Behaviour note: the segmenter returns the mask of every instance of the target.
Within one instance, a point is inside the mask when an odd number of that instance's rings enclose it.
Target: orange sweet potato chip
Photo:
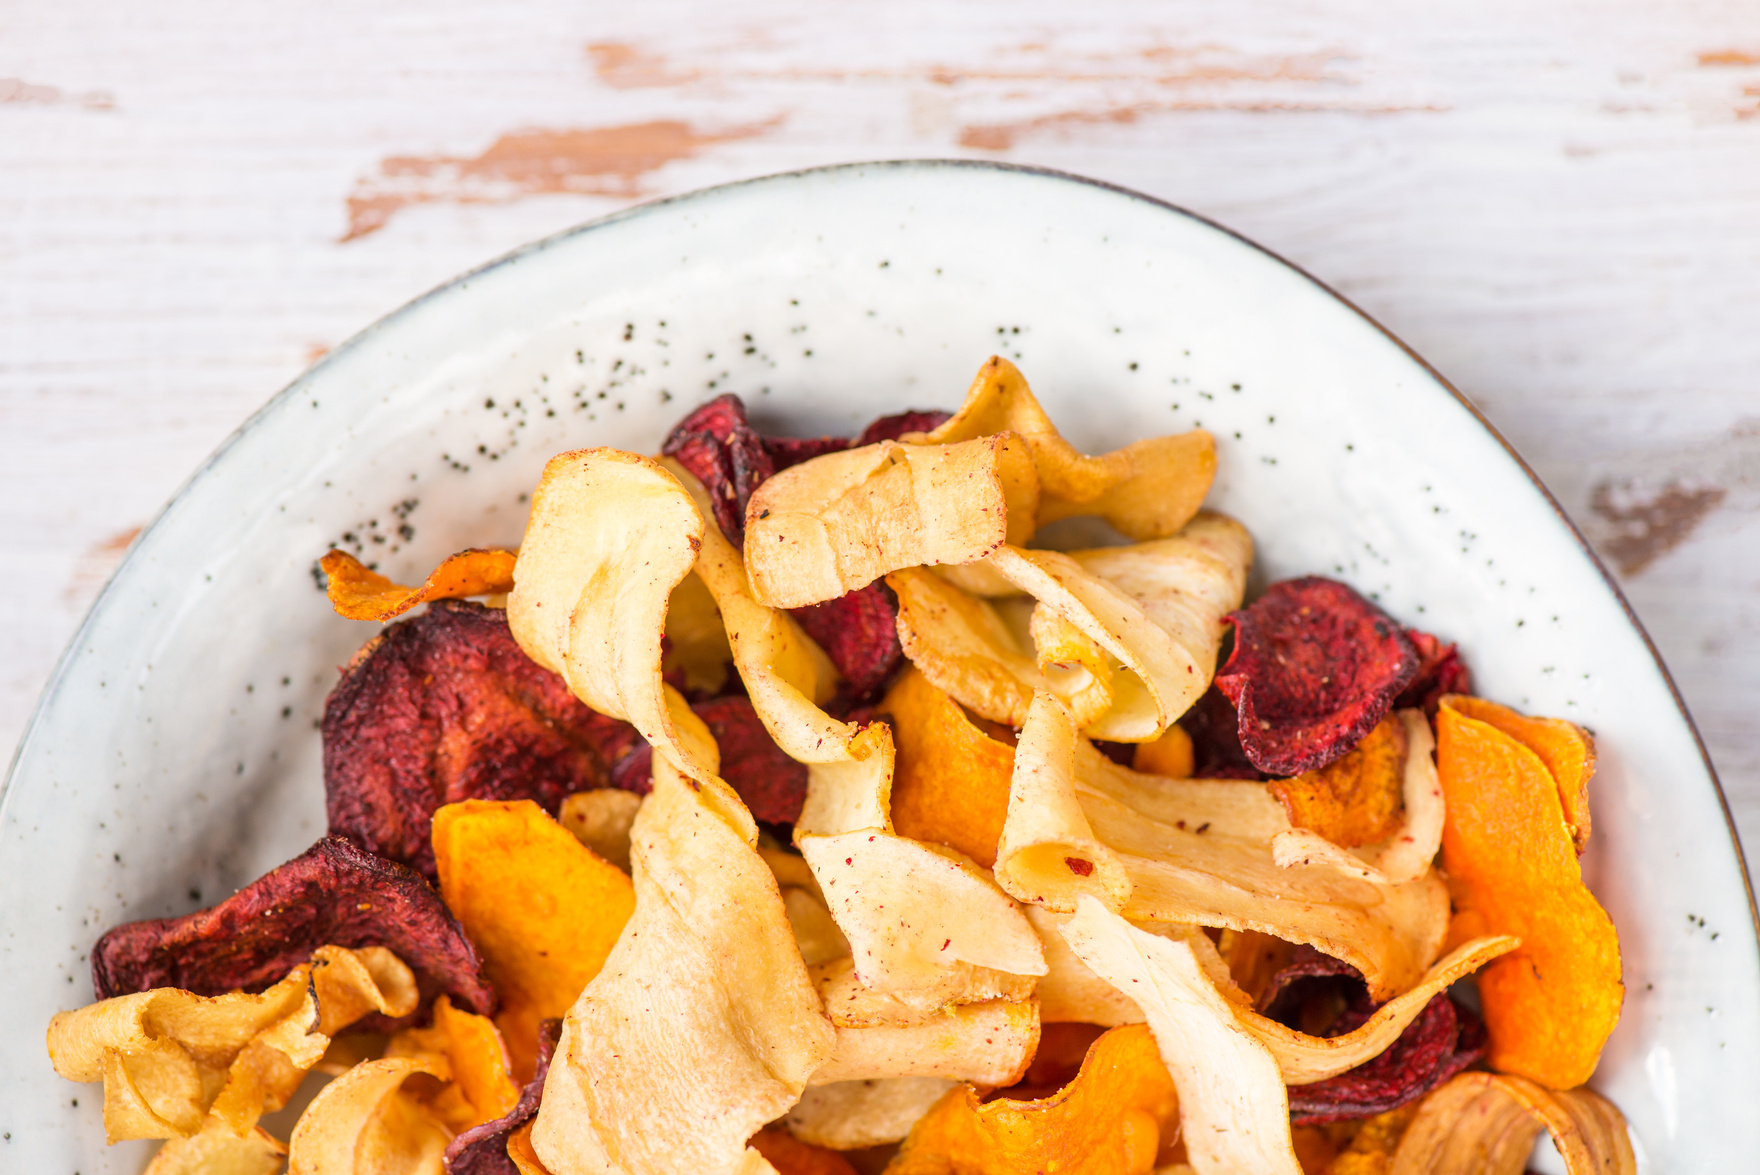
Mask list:
[[[1178,1097],[1149,1028],[1141,1024],[1113,1028],[1092,1045],[1075,1079],[1052,1096],[1034,1101],[995,1100],[981,1105],[976,1091],[967,1085],[948,1092],[918,1124],[889,1168],[888,1175],[947,1175],[980,1171],[990,1175],[1034,1175],[1051,1170],[1063,1175],[1147,1175],[1178,1125]]]
[[[1557,785],[1541,756],[1495,726],[1466,713],[1457,696],[1444,697],[1439,712],[1438,770],[1447,803],[1441,853],[1462,923],[1487,933],[1519,936],[1521,947],[1489,964],[1478,977],[1484,1016],[1490,1035],[1489,1061],[1494,1069],[1523,1076],[1553,1089],[1571,1089],[1588,1079],[1618,1019],[1623,993],[1617,934],[1610,918],[1584,884]]]
[[[1538,755],[1558,785],[1565,821],[1570,828],[1576,851],[1582,853],[1590,837],[1591,827],[1587,788],[1595,769],[1596,757],[1593,739],[1580,727],[1561,719],[1528,717],[1488,700],[1464,695],[1455,695],[1450,698],[1451,707],[1460,713],[1495,727]]]
[[[1194,775],[1195,759],[1192,739],[1183,727],[1173,724],[1158,739],[1136,745],[1130,767],[1137,772],[1171,778],[1190,778]]]
[[[517,1130],[509,1137],[506,1148],[508,1156],[521,1175],[551,1175],[536,1153],[530,1139],[534,1123],[529,1122]]]
[[[370,569],[345,552],[333,548],[320,561],[320,567],[328,579],[327,594],[336,612],[347,619],[386,622],[423,603],[440,599],[453,599],[512,591],[516,553],[504,550],[471,548],[453,555],[440,564],[418,588],[400,585]]]
[[[891,794],[891,812],[895,830],[904,837],[955,848],[986,868],[993,867],[1008,809],[1014,758],[1013,746],[985,732],[950,696],[936,688],[914,667],[908,667],[880,704],[878,713],[891,716],[897,755]]]
[[[1403,808],[1402,794],[1408,741],[1403,720],[1391,712],[1342,757],[1321,768],[1289,778],[1270,781],[1268,787],[1283,804],[1293,827],[1311,830],[1336,845],[1347,848],[1378,843],[1391,835],[1398,825]]]
[[[580,992],[598,972],[635,907],[631,878],[587,849],[532,801],[470,801],[443,806],[435,814],[432,834],[442,896],[482,954],[487,974],[502,997],[497,1022],[506,1040],[516,1081],[525,1082],[534,1071],[539,1021],[564,1016]]]
[[[856,1168],[837,1151],[803,1142],[793,1137],[787,1130],[772,1126],[761,1131],[751,1139],[749,1145],[767,1160],[780,1175],[856,1175]]]

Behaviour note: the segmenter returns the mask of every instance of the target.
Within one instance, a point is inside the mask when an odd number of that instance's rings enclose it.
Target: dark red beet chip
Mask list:
[[[182,917],[134,922],[113,927],[98,940],[91,953],[94,993],[98,1000],[169,986],[205,995],[266,990],[323,945],[347,947],[383,946],[393,952],[416,974],[423,1008],[397,1024],[415,1023],[439,994],[448,994],[456,1005],[484,1016],[493,1013],[497,1000],[474,947],[433,888],[415,871],[372,853],[341,836],[328,835],[301,855],[273,870],[217,905]],[[388,1019],[376,1014],[356,1024],[357,1031],[389,1031]]]
[[[771,460],[773,472],[778,472],[824,454],[843,451],[852,447],[852,442],[846,438],[830,437],[808,438],[763,437],[762,442]]]
[[[507,1139],[534,1117],[538,1110],[549,1066],[560,1035],[562,1020],[552,1019],[540,1022],[535,1077],[525,1086],[515,1107],[504,1117],[469,1129],[454,1137],[445,1150],[443,1159],[446,1175],[519,1175],[518,1169],[507,1153]]]
[[[938,410],[914,410],[879,418],[870,424],[854,441],[852,447],[858,447],[876,443],[883,440],[897,440],[906,433],[931,431],[952,417],[950,413]]]
[[[1320,577],[1306,577],[1275,583],[1256,603],[1227,617],[1234,627],[1234,649],[1214,681],[1237,710],[1239,739],[1246,756],[1255,767],[1274,776],[1291,776],[1318,769],[1341,757],[1387,715],[1395,698],[1415,679],[1420,657],[1400,626],[1375,605],[1344,584]]]
[[[1260,780],[1265,776],[1250,761],[1241,747],[1238,716],[1232,703],[1213,683],[1178,722],[1192,740],[1195,778]]]
[[[789,757],[771,739],[745,695],[730,695],[693,703],[691,707],[707,724],[721,751],[721,776],[741,797],[756,820],[774,824],[791,824],[797,819],[804,801],[807,782],[807,766]],[[645,795],[651,790],[652,749],[644,740],[617,768],[613,785]]]
[[[330,830],[351,837],[374,852],[411,866],[432,880],[436,873],[430,837],[432,813],[441,805],[466,799],[533,800],[553,815],[567,794],[616,784],[618,764],[642,742],[632,726],[590,710],[570,693],[564,679],[534,663],[513,640],[504,611],[464,601],[435,601],[419,616],[393,624],[356,656],[327,701],[323,724],[323,756]]]
[[[1292,1125],[1313,1125],[1380,1114],[1417,1100],[1482,1057],[1486,1040],[1482,1022],[1473,1013],[1455,1003],[1444,993],[1432,998],[1391,1046],[1362,1065],[1322,1081],[1288,1088]],[[1362,1021],[1341,1017],[1340,1033],[1355,1027]]]
[[[810,638],[825,651],[845,683],[851,705],[871,699],[887,684],[904,659],[897,631],[897,607],[895,594],[881,581],[876,582],[824,603],[796,609],[790,613]]]
[[[1487,1038],[1481,1020],[1443,993],[1433,998],[1388,1049],[1361,1065],[1326,1080],[1289,1088],[1292,1125],[1309,1125],[1365,1117],[1395,1109],[1427,1093],[1483,1056]],[[1258,1006],[1265,1015],[1313,1036],[1342,1036],[1365,1023],[1377,1011],[1358,969],[1303,944],[1269,982],[1259,997]]]
[[[733,695],[694,705],[693,709],[705,722],[721,748],[721,776],[741,797],[756,820],[772,824],[794,824],[804,803],[808,775],[806,766],[785,754],[774,742],[758,718],[749,699],[741,695]]]
[[[1412,681],[1394,702],[1395,708],[1420,708],[1434,721],[1441,697],[1450,693],[1470,693],[1472,688],[1470,672],[1460,657],[1455,643],[1445,644],[1432,634],[1409,628],[1405,633],[1419,654],[1419,668]]]

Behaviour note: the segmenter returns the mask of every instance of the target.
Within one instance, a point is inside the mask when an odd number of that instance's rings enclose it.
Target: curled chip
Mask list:
[[[619,766],[642,741],[631,725],[591,711],[571,695],[563,678],[531,661],[515,642],[504,611],[465,602],[439,601],[420,616],[394,624],[356,655],[327,701],[323,724],[326,801],[330,830],[434,878],[429,826],[433,811],[443,804],[466,799],[531,799],[553,813],[568,794],[613,783]]]
[[[991,1087],[1008,1086],[1021,1078],[1033,1056],[1039,1039],[1040,1025],[1036,1000],[999,999],[954,1005],[935,1012],[916,1014],[910,1022],[853,1027],[837,1026],[834,1050],[809,1079],[813,1085],[906,1077],[933,1077],[970,1082]]]
[[[1406,1105],[1482,1058],[1485,1044],[1485,1031],[1478,1017],[1445,995],[1438,995],[1425,1004],[1421,1012],[1390,1046],[1371,1059],[1346,1072],[1315,1083],[1290,1087],[1290,1109],[1294,1125],[1305,1125],[1372,1116]]]
[[[1217,990],[1194,950],[1197,940],[1208,942],[1196,928],[1176,928],[1177,938],[1168,938],[1137,928],[1090,896],[1082,897],[1075,915],[1061,930],[1073,951],[1097,974],[1128,994],[1140,1005],[1177,1092],[1182,1135],[1197,1171],[1247,1171],[1269,1175],[1302,1175],[1291,1141],[1286,1088],[1277,1062],[1269,1048],[1239,1027],[1232,1006]]]
[[[261,994],[235,992],[209,997],[167,988],[114,997],[75,1011],[59,1012],[50,1023],[46,1044],[57,1073],[71,1081],[104,1081],[104,1119],[108,1141],[147,1138],[191,1138],[204,1129],[204,1120],[217,1119],[236,1139],[246,1139],[263,1112],[281,1108],[328,1046],[330,1037],[370,1010],[396,1017],[413,1011],[417,996],[411,972],[388,951],[374,947],[358,952],[323,946]],[[167,1166],[181,1162],[175,1151]],[[213,1149],[205,1142],[191,1151]]]
[[[262,991],[323,946],[390,948],[415,973],[423,1009],[444,992],[459,1006],[483,1015],[494,1011],[496,1000],[475,948],[436,893],[416,872],[369,852],[343,837],[331,835],[215,906],[178,918],[120,924],[102,936],[92,950],[93,986],[98,999],[168,987],[211,996],[234,991]],[[360,1026],[363,1031],[387,1031],[388,1022],[376,1017]]]
[[[723,1172],[740,1171],[750,1136],[788,1111],[833,1047],[834,1034],[797,952],[775,878],[754,847],[758,830],[736,796],[718,780],[688,783],[664,755],[656,755],[655,789],[638,814],[631,840],[637,905],[626,933],[568,1013],[530,1138],[539,1160],[552,1171],[605,1170]]]
[[[851,703],[866,700],[889,681],[903,659],[897,626],[898,607],[892,592],[885,584],[876,582],[824,603],[795,609],[790,613],[809,637],[823,649],[846,684],[846,692]]]
[[[1569,1175],[1635,1175],[1638,1167],[1624,1118],[1612,1103],[1585,1088],[1555,1093],[1519,1077],[1471,1071],[1457,1076],[1426,1099],[1407,1128],[1388,1168],[1389,1175],[1521,1175],[1540,1129],[1547,1129]]]
[[[1286,779],[1273,780],[1268,787],[1284,806],[1293,827],[1308,830],[1345,849],[1384,841],[1399,825],[1408,742],[1405,723],[1391,712],[1343,756],[1322,768]]]
[[[901,568],[925,564],[966,563],[984,557],[1009,541],[1024,542],[1033,532],[1039,489],[1031,460],[1018,437],[1005,433],[947,445],[905,445],[889,441],[824,456],[779,474],[755,491],[747,508],[745,560],[757,600],[774,607],[794,608],[834,599]]]
[[[534,1071],[540,1021],[561,1017],[602,966],[634,909],[634,892],[629,876],[583,847],[575,837],[530,801],[468,801],[444,807],[435,814],[433,832],[441,893],[483,955],[485,970],[502,997],[498,1022],[513,1058],[515,1075],[523,1079]]]
[[[428,1028],[406,1029],[390,1037],[385,1056],[414,1058],[426,1063],[442,1085],[423,1100],[431,1113],[454,1134],[497,1120],[512,1110],[521,1092],[510,1075],[508,1051],[492,1020],[452,1008],[449,1000],[442,996],[434,1005],[432,1025]]]
[[[278,1175],[284,1168],[287,1146],[259,1127],[253,1127],[242,1139],[218,1119],[209,1119],[196,1135],[166,1141],[142,1175]]]
[[[773,474],[815,457],[931,429],[947,419],[947,412],[913,411],[880,418],[869,425],[855,441],[835,437],[801,438],[764,436],[750,425],[744,404],[738,395],[726,392],[695,409],[676,424],[662,445],[662,452],[677,461],[704,485],[711,501],[714,519],[725,536],[737,546],[743,543],[745,509],[753,491]]]
[[[517,1102],[501,1117],[469,1128],[456,1135],[448,1145],[444,1154],[444,1162],[447,1175],[520,1175],[509,1153],[508,1137],[535,1118],[540,1102],[544,1083],[560,1032],[560,1020],[546,1020],[539,1027],[535,1073],[519,1094]]]
[[[898,833],[912,839],[945,845],[960,851],[984,867],[993,867],[1008,808],[1014,753],[1009,743],[992,736],[966,715],[960,705],[933,685],[913,666],[903,673],[880,705],[881,713],[890,717],[897,742],[896,772],[890,795],[891,814]]]
[[[1275,583],[1257,602],[1227,618],[1234,626],[1234,650],[1215,680],[1237,710],[1240,743],[1251,763],[1271,775],[1291,776],[1320,769],[1342,757],[1386,716],[1393,702],[1417,675],[1419,656],[1398,624],[1345,584],[1319,577],[1306,577]]]
[[[329,1175],[333,1172],[378,1171],[437,1171],[450,1135],[409,1086],[417,1075],[439,1076],[430,1062],[410,1057],[389,1057],[361,1062],[324,1086],[304,1111],[290,1136],[289,1175]]]
[[[1447,805],[1441,855],[1458,913],[1487,933],[1519,935],[1521,948],[1486,968],[1479,981],[1483,1012],[1491,1036],[1490,1066],[1556,1089],[1570,1089],[1588,1080],[1618,1019],[1624,992],[1617,932],[1611,920],[1584,883],[1561,797],[1561,787],[1542,756],[1498,726],[1470,715],[1475,706],[1445,697],[1438,714],[1438,770]]]
[[[1140,1025],[1111,1029],[1094,1042],[1074,1079],[1059,1091],[1039,1100],[998,1099],[982,1103],[970,1085],[952,1089],[916,1125],[888,1171],[895,1175],[940,1175],[969,1171],[995,1175],[1035,1175],[1050,1171],[1075,1175],[1145,1175],[1155,1167],[1158,1153],[1175,1138],[1180,1100],[1150,1030]]]
[[[348,619],[384,622],[392,619],[421,604],[437,600],[506,593],[512,589],[516,553],[504,550],[471,548],[449,557],[430,574],[421,586],[414,588],[400,585],[370,569],[343,551],[332,549],[319,562],[327,579],[326,592],[337,613]]]
[[[1149,439],[1097,457],[1082,455],[1063,438],[1033,395],[1020,371],[1005,359],[993,356],[979,370],[959,411],[920,440],[941,445],[1010,430],[1028,445],[1044,492],[1037,519],[1041,523],[1078,515],[1098,515],[1133,540],[1161,539],[1181,529],[1198,510],[1214,478],[1216,462],[1213,438],[1203,430]]]

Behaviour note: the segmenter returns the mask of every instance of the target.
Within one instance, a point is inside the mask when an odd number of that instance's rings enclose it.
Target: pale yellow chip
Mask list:
[[[1025,445],[1012,434],[1002,433],[945,445],[906,445],[890,441],[821,456],[779,472],[756,489],[747,507],[744,556],[757,600],[774,607],[794,608],[830,600],[860,588],[891,571],[911,566],[970,563],[1008,542],[1025,543],[1035,528],[1039,485]]]
[[[530,1142],[550,1171],[683,1171],[719,1173],[739,1170],[750,1135],[794,1106],[812,1073],[831,1055],[835,1036],[800,958],[774,876],[755,850],[756,828],[739,799],[718,780],[692,786],[657,752],[654,790],[637,817],[631,844],[637,908],[610,957],[567,1015]]]
[[[947,578],[923,568],[907,568],[888,574],[886,581],[898,600],[897,626],[904,653],[929,682],[985,719],[1017,726],[1024,721],[1034,690],[1045,685],[1030,644],[1021,640],[992,601],[966,591]]]
[[[289,1151],[286,1145],[258,1127],[254,1127],[241,1139],[217,1118],[209,1118],[200,1132],[187,1138],[175,1138],[164,1143],[142,1175],[278,1175]]]
[[[721,692],[727,680],[732,653],[724,621],[713,596],[700,576],[693,574],[686,576],[672,591],[669,599],[665,627],[667,650],[663,660],[663,670],[681,673],[688,689],[712,695]]]
[[[902,1140],[938,1100],[957,1084],[951,1080],[933,1077],[901,1077],[845,1081],[808,1087],[784,1121],[789,1132],[806,1143],[843,1151],[882,1145]]]
[[[1191,939],[1204,937],[1193,928],[1174,940],[1138,929],[1091,897],[1082,897],[1075,915],[1061,930],[1073,951],[1096,973],[1130,995],[1141,1007],[1178,1092],[1181,1128],[1192,1166],[1200,1172],[1252,1172],[1258,1175],[1302,1175],[1290,1135],[1287,1092],[1276,1059],[1266,1046],[1241,1028],[1228,1001],[1219,994],[1196,957]]]
[[[586,847],[608,862],[628,873],[630,866],[630,833],[637,812],[643,801],[643,796],[618,788],[599,788],[573,794],[565,798],[558,813],[558,821]]]
[[[211,1113],[239,1137],[247,1136],[263,1112],[280,1108],[326,1051],[330,1036],[370,1010],[400,1017],[414,1010],[418,996],[412,973],[389,951],[375,947],[354,951],[327,946],[260,995],[236,992],[210,998],[171,988],[119,996],[54,1016],[48,1030],[48,1051],[58,1074],[72,1081],[104,1081],[106,1134],[110,1142],[144,1138],[186,1138],[199,1132]]]
[[[1038,978],[967,966],[945,967],[933,985],[897,991],[876,990],[861,983],[848,952],[811,966],[809,972],[831,1022],[839,1028],[888,1026],[901,1027],[920,1024],[955,1006],[1002,1000],[1021,1003],[1035,994]]]
[[[406,1084],[412,1076],[434,1073],[425,1061],[408,1057],[392,1057],[360,1063],[322,1088],[298,1120],[290,1139],[288,1175],[339,1175],[358,1172],[381,1172],[408,1175],[438,1175],[450,1134]]]
[[[531,514],[506,606],[510,628],[521,648],[539,664],[563,675],[573,693],[594,710],[629,722],[695,780],[715,777],[719,754],[705,724],[662,678],[662,643],[671,593],[692,569],[706,529],[696,507],[675,477],[653,460],[617,450],[602,448],[567,452],[549,460],[532,497]]]
[[[997,1000],[952,1006],[910,1024],[836,1028],[836,1048],[810,1079],[815,1084],[903,1077],[935,1077],[1000,1088],[1018,1082],[1033,1058],[1040,1037],[1037,1001]]]
[[[1390,1175],[1519,1175],[1526,1167],[1533,1143],[1541,1128],[1547,1129],[1569,1175],[1635,1175],[1638,1167],[1624,1117],[1612,1103],[1585,1088],[1554,1092],[1518,1076],[1481,1072],[1462,1073],[1428,1095],[1405,1132],[1387,1170]]]
[[[831,916],[827,907],[818,895],[816,881],[810,889],[787,886],[780,889],[785,909],[802,960],[810,967],[830,960],[847,959],[851,945]]]
[[[1126,536],[1137,540],[1160,538],[1176,532],[1196,514],[1214,478],[1216,462],[1213,438],[1204,431],[1147,439],[1098,457],[1082,455],[1062,437],[1030,390],[1020,371],[1005,359],[993,356],[978,372],[958,413],[919,439],[925,443],[944,444],[1006,431],[1018,434],[1030,449],[1042,491],[1037,521],[1044,523],[1075,515],[1098,515]]]
[[[1131,895],[1132,883],[1121,859],[1095,837],[1077,798],[1075,788],[1075,749],[1078,738],[1074,716],[1055,696],[1042,691],[1035,696],[1015,749],[1009,804],[994,871],[998,885],[1020,902],[1066,912],[1074,910],[1077,896],[1089,893],[1115,911],[1123,907]]]
[[[1048,969],[1035,990],[1040,1006],[1042,1023],[1094,1024],[1107,1027],[1144,1022],[1143,1013],[1134,1000],[1097,975],[1070,950],[1060,929],[1073,915],[1055,913],[1042,907],[1032,906],[1025,912],[1041,938]]]
[[[1274,858],[1273,839],[1289,828],[1286,814],[1264,785],[1248,781],[1166,779],[1144,776],[1112,763],[1086,743],[1076,744],[1077,796],[1096,838],[1122,860],[1133,886],[1122,912],[1129,919],[1259,931],[1291,942],[1306,943],[1359,968],[1378,1003],[1414,986],[1441,951],[1447,933],[1449,906],[1447,889],[1433,868],[1412,881],[1396,884],[1345,875],[1329,862],[1282,869]]]

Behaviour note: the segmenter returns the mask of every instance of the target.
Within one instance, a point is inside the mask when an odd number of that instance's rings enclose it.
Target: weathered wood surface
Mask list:
[[[108,4],[66,0],[0,8],[0,558],[14,576],[13,605],[0,620],[0,747],[12,746],[61,647],[134,533],[225,434],[322,351],[412,296],[509,247],[637,200],[783,169],[860,158],[951,155],[1033,162],[1115,180],[1205,213],[1291,258],[1358,301],[1470,395],[1541,473],[1614,564],[1696,714],[1744,827],[1760,832],[1760,5],[1740,0],[1457,0],[1407,7],[1362,0],[924,4],[498,3]]]

